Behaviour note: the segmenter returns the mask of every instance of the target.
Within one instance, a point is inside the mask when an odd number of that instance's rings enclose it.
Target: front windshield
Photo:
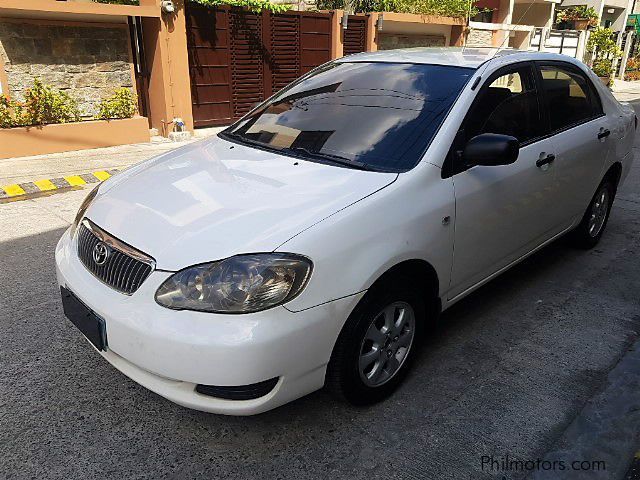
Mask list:
[[[346,63],[334,62],[321,67],[281,91],[255,111],[221,133],[223,137],[315,161],[319,161],[375,170],[401,172],[413,168],[419,161],[464,85],[473,74],[474,69],[450,66],[398,63]]]

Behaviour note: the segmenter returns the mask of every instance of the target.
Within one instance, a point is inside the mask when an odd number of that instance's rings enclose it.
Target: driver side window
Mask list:
[[[484,86],[472,107],[463,127],[465,143],[472,138],[483,133],[490,133],[508,135],[517,138],[521,145],[542,135],[542,122],[535,83],[531,67],[527,65],[513,69],[489,80],[489,84]]]

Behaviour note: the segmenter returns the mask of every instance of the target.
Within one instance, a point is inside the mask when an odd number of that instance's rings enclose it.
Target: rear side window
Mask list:
[[[543,134],[537,93],[531,67],[527,64],[519,68],[497,74],[480,93],[472,108],[464,126],[464,140],[468,141],[475,136],[485,133],[489,133],[509,135],[518,139],[521,144],[525,143]]]
[[[581,73],[571,68],[554,65],[541,65],[540,68],[543,87],[547,101],[551,131],[558,131],[589,120],[602,114],[602,107],[596,91],[588,79]]]

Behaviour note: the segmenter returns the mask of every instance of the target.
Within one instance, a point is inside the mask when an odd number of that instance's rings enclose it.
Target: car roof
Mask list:
[[[491,60],[509,56],[509,60],[517,61],[538,60],[558,60],[578,63],[574,58],[559,54],[511,49],[464,47],[420,47],[412,48],[359,53],[340,58],[337,62],[375,62],[427,64],[456,66],[476,69],[481,65]]]

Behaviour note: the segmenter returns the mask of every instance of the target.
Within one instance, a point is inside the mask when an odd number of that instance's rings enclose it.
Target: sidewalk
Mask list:
[[[195,136],[188,141],[178,142],[156,139],[149,143],[128,145],[37,156],[0,159],[0,187],[7,185],[24,183],[44,179],[77,175],[98,171],[121,170],[129,166],[217,133],[222,128],[212,128],[197,131]]]
[[[616,98],[620,101],[628,101],[640,100],[640,81],[627,81],[616,79],[613,84],[611,88],[612,92]]]

